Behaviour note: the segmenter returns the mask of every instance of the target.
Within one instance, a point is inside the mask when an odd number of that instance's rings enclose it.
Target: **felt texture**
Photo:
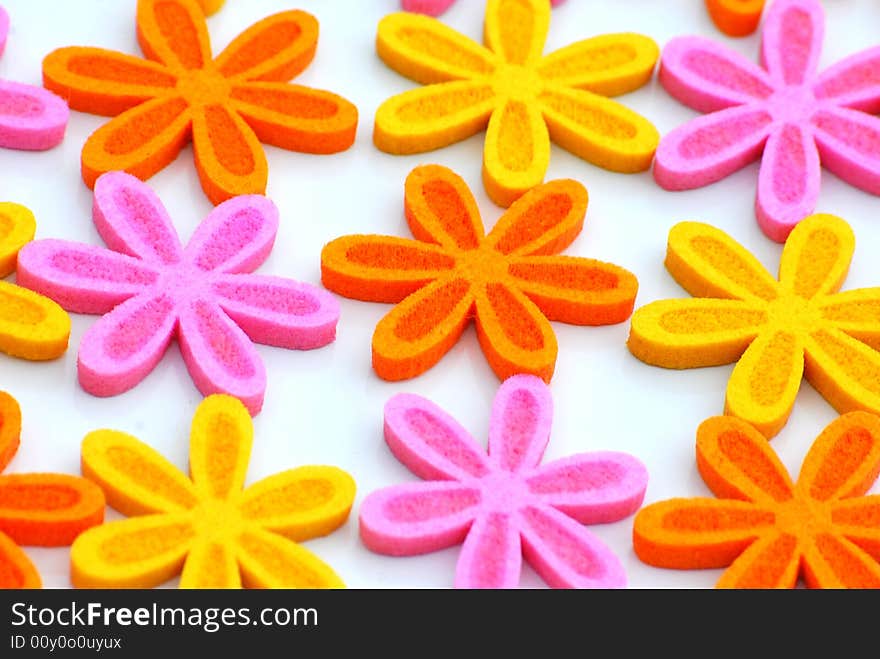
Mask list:
[[[105,491],[109,505],[130,519],[111,522],[80,536],[71,548],[72,582],[79,588],[152,588],[180,575],[180,588],[313,588],[344,587],[332,569],[298,542],[329,534],[346,522],[355,494],[355,483],[346,472],[331,466],[312,466],[282,471],[244,488],[253,439],[252,422],[245,407],[235,398],[218,394],[207,397],[195,411],[190,434],[190,479],[153,449],[128,434],[112,430],[98,430],[87,435],[82,444],[82,473]]]
[[[851,55],[821,73],[816,73],[824,33],[824,13],[818,0],[778,0],[769,7],[762,30],[761,66],[756,66],[734,51],[701,37],[679,37],[666,44],[661,61],[660,81],[670,94],[685,104],[705,114],[673,130],[662,139],[656,153],[654,176],[659,185],[668,190],[683,190],[701,187],[722,179],[760,157],[761,161],[755,205],[758,222],[765,234],[774,241],[783,242],[797,222],[814,212],[820,190],[821,164],[843,180],[871,194],[880,194],[880,119],[868,113],[880,111],[880,83],[876,74],[880,61],[880,46]]]
[[[376,112],[373,136],[376,147],[391,154],[417,154],[452,144],[485,130],[483,178],[490,199],[505,207],[543,181],[550,160],[550,139],[588,162],[613,171],[636,172],[648,169],[660,136],[648,120],[607,97],[638,89],[649,81],[660,50],[650,38],[635,34],[608,34],[580,41],[542,57],[543,48],[550,21],[550,6],[547,0],[488,0],[485,23],[485,47],[430,17],[403,12],[386,16],[379,24],[376,45],[379,57],[396,72],[427,86],[400,94],[385,101]]]
[[[456,342],[473,316],[479,341],[489,364],[501,380],[517,373],[530,373],[549,381],[555,368],[557,344],[550,320],[582,325],[602,325],[622,322],[631,314],[638,286],[635,276],[620,267],[591,259],[557,255],[577,237],[582,228],[588,200],[585,188],[574,180],[557,180],[538,186],[516,201],[486,236],[475,200],[463,180],[445,166],[429,165],[413,169],[405,183],[405,214],[415,240],[375,235],[349,235],[326,244],[321,254],[322,282],[326,288],[352,299],[398,304],[377,325],[372,342],[372,363],[377,375],[389,381],[415,377],[433,366]]]
[[[856,410],[880,412],[880,299],[880,288],[874,287],[838,292],[847,274],[856,242],[848,223],[832,215],[813,215],[803,220],[790,235],[782,252],[778,283],[750,253],[723,232],[705,224],[686,222],[674,226],[669,235],[666,264],[670,274],[695,298],[655,301],[634,312],[627,346],[635,356],[649,364],[676,369],[718,365],[737,362],[727,386],[725,412],[745,420],[772,438],[787,422],[803,376],[840,413]]]
[[[254,415],[261,409],[266,385],[265,367],[252,342],[292,349],[314,349],[334,340],[340,306],[333,296],[317,287],[287,279],[251,274],[270,254],[278,227],[278,210],[268,198],[256,195],[239,196],[221,204],[201,223],[184,249],[160,199],[144,182],[122,171],[104,174],[95,185],[93,215],[96,229],[110,249],[59,240],[37,240],[19,253],[19,283],[52,298],[71,312],[105,315],[84,334],[78,354],[78,379],[85,390],[97,396],[112,396],[131,389],[152,371],[175,335],[194,384],[203,394],[228,393],[241,399]]]
[[[840,417],[825,428],[807,454],[795,484],[763,436],[745,422],[731,417],[714,417],[702,423],[697,432],[697,465],[701,476],[717,498],[679,498],[652,504],[637,513],[633,529],[634,550],[641,560],[654,566],[680,569],[727,568],[716,585],[720,588],[793,588],[801,577],[809,588],[880,588],[880,495],[866,495],[880,472],[880,419],[871,413],[853,412]]]
[[[445,12],[456,0],[401,0],[401,5],[404,10],[412,12],[421,13],[436,17]],[[565,1],[563,0],[550,0],[552,6],[556,6]]]
[[[0,147],[19,150],[40,151],[49,149],[60,143],[64,137],[69,116],[69,109],[66,103],[58,96],[40,87],[22,83],[0,80]],[[0,5],[0,56],[5,51],[9,27],[9,16]]]
[[[707,9],[712,20],[721,31],[731,36],[745,36],[752,33],[757,29],[765,4],[765,0],[705,0]]]
[[[123,170],[145,180],[169,164],[186,144],[192,140],[195,163],[203,190],[214,205],[242,194],[265,193],[269,168],[260,142],[290,150],[322,154],[345,150],[354,142],[358,112],[352,104],[335,94],[285,82],[306,68],[315,55],[319,24],[311,15],[301,11],[286,11],[261,20],[240,34],[213,60],[205,18],[195,0],[139,0],[137,6],[137,35],[146,59],[98,48],[70,47],[55,50],[43,60],[43,84],[66,99],[75,110],[116,117],[90,135],[82,150],[82,177],[90,188],[104,172]]]
[[[412,394],[396,394],[385,406],[384,425],[386,442],[395,456],[425,482],[391,486],[369,494],[360,507],[359,524],[364,545],[374,551],[395,556],[421,554],[463,543],[456,570],[456,588],[512,588],[518,585],[523,556],[551,587],[586,588],[613,588],[626,586],[625,570],[614,552],[582,525],[608,523],[626,518],[640,507],[649,477],[643,464],[627,454],[607,451],[577,454],[539,466],[549,439],[553,405],[548,386],[535,376],[519,375],[504,381],[494,399],[489,426],[488,453],[451,417],[428,400]]]
[[[105,500],[102,491],[88,480],[70,475],[45,473],[0,475],[0,589],[21,588],[38,588],[42,585],[39,574],[19,545],[53,547],[69,545],[82,531],[103,522]],[[0,391],[0,472],[4,469],[13,458],[20,444],[21,412],[17,401],[8,393]]]

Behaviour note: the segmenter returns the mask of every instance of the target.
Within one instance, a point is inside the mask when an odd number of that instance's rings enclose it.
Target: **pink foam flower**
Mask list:
[[[391,486],[368,495],[360,509],[360,534],[368,549],[395,556],[420,554],[463,543],[454,584],[460,588],[509,588],[518,585],[523,555],[548,584],[554,587],[622,587],[627,582],[623,566],[610,549],[582,525],[618,521],[637,511],[644,497],[648,475],[642,463],[627,454],[612,452],[581,453],[538,467],[548,442],[552,417],[552,402],[548,388],[539,377],[518,374],[503,382],[494,400],[490,422],[488,455],[454,419],[425,398],[405,393],[394,397],[385,405],[385,438],[394,455],[425,482]]]
[[[19,150],[41,151],[54,147],[63,140],[69,116],[69,108],[61,98],[41,87],[4,80],[0,80],[0,147]],[[9,16],[0,5],[0,55],[5,50],[9,26]]]
[[[817,74],[824,29],[824,13],[818,0],[778,0],[769,6],[762,30],[761,68],[713,41],[695,36],[672,39],[661,54],[660,80],[669,93],[695,110],[709,113],[674,130],[662,139],[655,157],[654,178],[664,188],[674,190],[692,189],[713,183],[761,157],[756,203],[757,221],[767,236],[782,243],[796,224],[814,211],[820,188],[820,164],[850,184],[873,194],[880,194],[880,119],[869,114],[880,110],[880,47],[874,47],[850,56]]]
[[[110,249],[59,240],[32,241],[19,254],[18,283],[48,296],[70,312],[105,315],[83,336],[78,355],[78,376],[83,389],[97,396],[112,396],[131,389],[152,371],[175,335],[194,383],[203,394],[226,393],[238,397],[254,415],[261,409],[266,385],[265,367],[252,342],[294,349],[312,349],[333,341],[340,307],[334,296],[314,286],[282,278],[251,274],[271,253],[278,226],[278,212],[272,201],[261,195],[236,196],[216,207],[198,227],[184,249],[165,209],[156,194],[141,180],[120,171],[103,174],[95,185],[93,215],[97,230]]]
[[[402,8],[407,11],[425,14],[436,17],[445,12],[456,0],[401,0]],[[550,0],[553,7],[561,4],[565,0]]]

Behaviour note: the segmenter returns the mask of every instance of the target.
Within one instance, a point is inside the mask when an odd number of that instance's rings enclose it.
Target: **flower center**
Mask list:
[[[227,79],[218,72],[210,69],[189,70],[179,78],[177,84],[177,89],[190,106],[209,105],[222,102],[228,97],[231,87]]]
[[[486,283],[492,281],[499,281],[508,275],[508,264],[505,256],[491,248],[480,248],[460,253],[457,257],[456,265],[458,272],[473,283]]]
[[[511,513],[521,508],[525,500],[531,496],[526,485],[518,475],[509,472],[499,471],[490,474],[480,480],[481,498],[484,505],[496,512]]]
[[[156,284],[164,291],[169,291],[177,299],[197,297],[204,286],[209,274],[189,264],[182,263],[177,266],[165,272]]]
[[[541,77],[531,69],[523,66],[505,64],[500,66],[493,75],[492,82],[493,90],[496,95],[519,100],[531,100],[539,94],[543,85]]]
[[[816,100],[812,90],[809,86],[790,86],[779,89],[768,99],[769,109],[775,121],[787,123],[799,123],[810,120],[816,109]]]
[[[830,508],[823,503],[808,498],[804,499],[792,498],[791,500],[779,505],[775,510],[776,526],[780,531],[802,539],[813,537],[821,532],[830,530],[832,526]]]
[[[787,329],[809,331],[814,330],[821,321],[821,316],[818,310],[805,298],[790,293],[782,295],[768,304],[768,316],[771,324]]]
[[[241,516],[236,506],[225,500],[213,498],[203,500],[193,509],[194,519],[194,527],[198,535],[203,538],[219,540],[235,535],[240,531],[241,523]]]

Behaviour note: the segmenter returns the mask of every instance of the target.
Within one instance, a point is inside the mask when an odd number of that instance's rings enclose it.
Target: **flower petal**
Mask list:
[[[105,49],[85,47],[65,47],[53,51],[44,58],[42,66],[44,86],[65,100],[71,109],[98,115],[114,116],[154,98],[167,95],[176,87],[177,77],[163,65],[137,57]]]
[[[128,391],[149,375],[162,358],[177,328],[177,317],[174,298],[166,294],[142,294],[121,304],[94,324],[84,335],[80,345],[77,363],[79,381],[84,390],[97,396],[112,396]]]
[[[178,513],[150,515],[115,521],[90,529],[77,537],[71,548],[71,580],[76,588],[150,588],[160,585],[179,574],[196,537],[196,533],[189,514]]]
[[[13,356],[34,361],[50,360],[59,357],[67,350],[71,325],[70,317],[61,307],[49,298],[22,287],[0,280],[0,351]]]
[[[768,438],[774,437],[785,424],[792,410],[803,377],[804,367],[804,344],[798,333],[781,328],[762,331],[737,362],[727,386],[724,412],[747,421]]]
[[[36,589],[42,586],[41,580],[36,568],[24,552],[9,538],[0,531],[0,590],[15,589]]]
[[[823,297],[816,301],[816,306],[824,320],[828,321],[839,330],[877,350],[880,346],[880,287],[873,287],[846,291]]]
[[[637,89],[649,81],[660,52],[656,43],[648,37],[637,34],[606,34],[585,39],[555,51],[542,59],[536,66],[536,71],[544,81],[562,87],[573,87],[588,90],[602,95],[615,96]]]
[[[826,327],[811,334],[806,340],[805,376],[810,383],[840,414],[858,409],[880,414],[880,353],[837,329]]]
[[[829,105],[824,107],[813,117],[814,137],[821,159],[822,165],[839,177],[854,186],[874,194],[880,194],[880,119],[864,112]]]
[[[215,302],[204,299],[196,299],[180,309],[178,338],[182,355],[195,385],[204,396],[224,392],[241,400],[252,415],[256,415],[262,407],[266,384],[265,366],[250,339]]]
[[[21,424],[21,409],[16,399],[5,391],[0,391],[0,473],[6,467],[15,455],[20,444]]]
[[[880,588],[880,564],[877,559],[847,539],[835,533],[821,533],[814,536],[813,541],[804,551],[803,566],[804,579],[810,588],[833,588],[876,589]]]
[[[719,181],[761,157],[772,126],[772,118],[766,110],[759,107],[736,106],[694,119],[664,135],[657,148],[653,172],[656,182],[666,190],[685,190],[697,188]]]
[[[510,514],[498,512],[490,512],[477,518],[472,524],[461,549],[456,568],[455,587],[463,589],[508,589],[517,587],[520,578],[522,562],[522,550],[518,525]]]
[[[462,178],[450,169],[439,165],[422,165],[413,169],[407,177],[405,185],[405,210],[408,223],[414,236],[420,241],[435,243],[448,250],[476,250],[485,236],[484,229],[476,202],[469,188]]]
[[[821,4],[808,0],[792,0],[778,5],[771,4],[765,16],[762,31],[762,43],[761,56],[763,64],[777,84],[788,85],[799,85],[814,77],[819,61],[824,34],[824,14]]]
[[[543,116],[547,123],[550,137],[554,142],[590,163],[612,171],[630,173],[648,170],[661,137],[652,124],[642,116],[617,102],[589,91],[559,87],[547,87],[539,96]]]
[[[524,476],[528,489],[541,503],[552,507],[584,524],[592,524],[616,522],[634,513],[642,503],[648,480],[647,470],[639,460],[625,453],[606,451],[575,454],[541,466]]]
[[[198,501],[198,492],[186,476],[155,450],[131,435],[112,430],[98,430],[90,433],[83,439],[81,462],[83,476],[99,485],[104,492],[108,504],[126,516],[146,515],[154,513],[181,514],[195,506]]]
[[[238,539],[238,557],[243,584],[248,588],[306,588],[310,589],[323,588],[344,588],[344,583],[329,566],[307,549],[285,538],[257,528],[247,528]]]
[[[620,560],[603,542],[584,527],[566,515],[550,507],[526,507],[519,512],[522,520],[522,551],[526,559],[550,586],[556,588],[622,588],[626,586],[626,573]]]
[[[765,71],[738,53],[712,40],[703,37],[689,36],[673,38],[664,48],[658,77],[664,88],[674,97],[686,105],[702,112],[714,112],[727,108],[745,105],[768,98],[774,92],[774,83]]]
[[[798,224],[787,239],[781,256],[779,278],[782,288],[802,298],[810,299],[836,293],[846,277],[855,247],[855,236],[849,225],[839,217],[825,214],[818,214],[806,218]]]
[[[125,171],[143,180],[148,179],[176,158],[182,148],[190,141],[192,121],[192,114],[184,100],[178,96],[163,96],[145,102],[125,111],[91,134],[84,145],[82,153],[82,171],[83,181],[92,188],[99,176],[109,171]]]
[[[384,430],[386,442],[394,455],[417,476],[427,480],[449,480],[464,481],[489,475],[492,468],[486,453],[454,418],[429,400],[414,394],[397,394],[384,405]]]
[[[401,6],[405,11],[421,13],[433,16],[439,16],[449,8],[453,4],[455,0],[401,0]]]
[[[181,73],[186,70],[203,69],[211,60],[211,48],[204,14],[198,4],[177,0],[139,0],[137,7],[137,37],[142,50],[148,58],[163,63],[173,71]]]
[[[17,255],[23,246],[33,240],[36,228],[35,218],[32,212],[24,206],[10,202],[0,202],[0,277],[5,277],[15,271],[17,266]]]
[[[456,482],[442,481],[423,482],[387,487],[369,494],[361,505],[359,515],[360,535],[365,545],[373,551],[387,555],[402,556],[428,553],[459,544],[464,541],[479,509],[480,491],[476,488]]]
[[[494,397],[489,425],[489,440],[488,451],[490,460],[498,469],[510,472],[520,472],[535,468],[540,462],[549,439],[553,413],[553,403],[549,389],[540,379],[527,375],[515,375],[505,380]]]
[[[772,532],[759,539],[743,552],[724,573],[715,586],[724,589],[792,589],[796,584],[801,564],[801,552],[797,538],[791,535]]]
[[[294,10],[276,13],[255,23],[235,38],[215,59],[214,65],[223,77],[254,81],[287,81],[305,69],[313,59],[316,50],[318,37],[318,21],[305,11]]]
[[[615,265],[581,257],[555,256],[527,256],[508,258],[508,275],[525,295],[537,305],[549,320],[581,325],[604,325],[622,322],[631,315],[639,283],[631,272]]]
[[[451,274],[437,280],[405,298],[378,323],[372,338],[372,361],[374,369],[381,378],[392,381],[412,378],[422,373],[437,363],[459,339],[472,314],[474,303],[474,296],[470,282]]]
[[[730,36],[745,36],[755,31],[759,23],[765,4],[765,0],[706,0],[707,10],[718,28]]]
[[[272,82],[247,82],[233,86],[230,93],[233,108],[253,130],[258,140],[263,143],[298,152],[325,154],[340,152],[350,147],[354,142],[358,119],[357,109],[349,101],[333,93],[292,84]]]
[[[221,541],[200,538],[194,541],[188,554],[182,571],[179,585],[180,589],[238,589],[242,587],[240,574],[234,546]]]
[[[761,300],[772,301],[778,296],[778,283],[751,253],[721,230],[706,224],[694,222],[680,222],[670,230],[665,265],[674,278],[687,292],[696,297],[712,297],[738,299],[753,302]]]
[[[39,151],[50,149],[58,144],[63,140],[69,116],[68,106],[61,98],[41,87],[4,80],[0,80],[0,99],[2,99],[2,112],[0,112],[0,147],[20,150]]]
[[[321,466],[307,466],[281,472],[261,480],[246,489],[239,500],[239,510],[243,517],[269,531],[280,534],[292,540],[299,541],[327,535],[344,524],[348,518],[355,496],[355,483],[349,474],[335,467]]]
[[[821,72],[812,84],[813,92],[817,99],[834,101],[830,104],[825,107],[831,108],[835,106],[875,113],[880,110],[880,46],[875,46],[858,52],[843,59]]]
[[[837,532],[858,546],[875,559],[880,560],[880,493],[875,495],[844,499],[833,502],[830,507],[831,522]]]
[[[737,361],[760,332],[768,319],[766,310],[762,304],[750,301],[697,298],[693,299],[675,299],[656,301],[638,309],[633,315],[627,345],[631,353],[644,362],[657,366],[679,369],[721,365]]]
[[[484,37],[487,46],[495,53],[501,56],[507,64],[520,65],[531,65],[541,57],[550,23],[550,4],[545,0],[488,0],[486,8]]]
[[[251,419],[245,408],[237,399],[223,395],[207,396],[199,405],[191,422],[189,459],[191,477],[199,498],[203,500],[211,499],[228,500],[238,496],[243,488],[247,472],[253,441],[253,427]]]

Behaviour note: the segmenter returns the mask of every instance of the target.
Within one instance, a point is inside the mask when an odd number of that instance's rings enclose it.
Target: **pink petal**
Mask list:
[[[814,76],[817,68],[824,36],[824,13],[820,3],[815,0],[777,0],[770,4],[765,16],[762,31],[762,45],[761,56],[763,64],[777,84],[792,85],[801,85]]]
[[[265,261],[272,249],[278,226],[278,210],[268,198],[258,195],[242,195],[228,200],[215,208],[199,225],[185,249],[186,258],[201,270],[227,273],[250,272]]]
[[[818,148],[822,165],[848,183],[873,194],[880,194],[880,119],[860,111],[826,106],[813,117],[815,143]]]
[[[492,512],[479,517],[474,522],[465,540],[457,564],[455,583],[456,588],[474,589],[478,588],[507,589],[517,587],[520,578],[522,562],[522,552],[519,529],[515,521],[510,515],[499,512]]]
[[[265,366],[250,339],[244,333],[215,302],[197,299],[182,307],[180,311],[178,337],[182,354],[195,385],[203,395],[225,393],[240,399],[252,415],[256,415],[262,407],[266,384]]]
[[[668,190],[683,190],[697,188],[720,180],[759,158],[772,126],[772,118],[765,110],[751,106],[734,107],[694,119],[664,136],[657,149],[653,173],[658,184]]]
[[[765,71],[739,54],[711,40],[700,37],[679,37],[671,40],[663,51],[658,79],[671,95],[690,107],[703,112],[711,112],[734,106],[742,105],[765,99],[773,93],[774,85]]]
[[[523,554],[529,563],[552,588],[622,588],[626,586],[626,573],[619,559],[606,545],[584,527],[562,513],[549,507],[528,507],[520,512],[522,523],[521,529]]]
[[[381,489],[368,495],[361,505],[359,515],[360,534],[365,545],[371,550],[388,555],[401,556],[427,553],[462,543],[472,523],[480,501],[479,489],[448,481],[430,481],[430,482],[399,485]]]
[[[829,100],[838,105],[873,113],[880,112],[880,46],[875,46],[845,58],[821,73],[813,84],[813,92],[819,100]]]
[[[221,275],[212,280],[211,288],[216,297],[216,302],[253,341],[263,344],[302,350],[320,347],[334,341],[340,310],[339,302],[330,293],[311,285],[277,277],[238,274],[234,275]]]
[[[12,149],[38,151],[50,149],[58,144],[63,140],[69,116],[68,105],[59,97],[45,89],[25,84],[0,80],[0,146]]]
[[[448,9],[453,4],[455,0],[402,0],[401,4],[404,10],[419,13],[425,14],[436,17],[440,15]]]
[[[554,507],[582,523],[590,524],[616,522],[632,514],[641,506],[648,481],[648,472],[641,462],[628,454],[616,452],[593,452],[574,455],[543,465],[524,477],[531,493],[544,504]]]
[[[134,258],[102,248],[66,241],[47,239],[28,243],[18,254],[17,283],[47,296],[54,300],[66,310],[77,313],[98,314],[107,313],[120,303],[144,291],[158,279],[159,273],[149,264]]]
[[[819,193],[821,175],[819,154],[811,132],[803,126],[792,124],[784,124],[775,129],[767,141],[760,169],[756,205],[756,211],[759,225],[768,237],[778,242],[784,242],[795,225],[815,209]]]
[[[146,294],[135,297],[120,305],[93,325],[85,334],[80,345],[77,365],[79,381],[84,390],[96,396],[113,396],[131,389],[145,378],[162,358],[176,329],[176,317],[173,298],[163,295],[154,296]]]
[[[103,174],[97,179],[94,189],[93,218],[97,229],[103,240],[112,250],[143,259],[160,265],[175,264],[180,262],[183,252],[177,233],[162,203],[154,191],[139,179],[124,172],[116,171]]]
[[[512,472],[530,469],[539,464],[549,439],[553,412],[552,398],[548,387],[540,378],[530,375],[515,375],[505,380],[494,397],[489,427],[489,459],[501,469]]]
[[[492,470],[487,456],[470,435],[457,421],[429,400],[415,394],[398,394],[387,402],[384,409],[384,427],[385,439],[393,454],[415,474],[424,479],[437,480],[465,480],[483,477]]]
[[[0,5],[0,56],[3,53],[6,45],[9,27],[9,18],[7,12]]]

